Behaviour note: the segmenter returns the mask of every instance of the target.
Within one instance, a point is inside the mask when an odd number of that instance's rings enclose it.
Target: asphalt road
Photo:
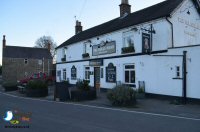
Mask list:
[[[124,111],[120,110],[86,106],[74,104],[61,103],[44,101],[26,99],[13,97],[0,93],[0,117],[1,115],[0,124],[0,132],[34,132],[200,132],[200,118],[199,120],[175,117],[149,114],[133,112]],[[30,122],[25,122],[16,126],[29,126],[29,128],[5,128],[5,126],[14,126],[9,123],[4,121],[3,118],[7,110],[11,110],[13,111],[17,110],[23,113],[31,113],[31,118]]]

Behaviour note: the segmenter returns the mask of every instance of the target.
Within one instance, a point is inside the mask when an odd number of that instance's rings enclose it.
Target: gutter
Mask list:
[[[171,29],[172,33],[171,31],[172,44],[172,48],[174,48],[174,33],[173,24],[168,18],[167,16],[166,18],[167,22],[171,25]]]

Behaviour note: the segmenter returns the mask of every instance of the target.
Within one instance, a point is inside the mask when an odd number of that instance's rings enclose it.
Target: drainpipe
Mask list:
[[[173,24],[168,18],[167,16],[166,18],[167,22],[171,25],[171,29],[172,33],[171,31],[172,35],[171,33],[172,43],[172,49],[174,46],[174,33]]]
[[[183,104],[186,104],[187,100],[187,51],[183,51]]]

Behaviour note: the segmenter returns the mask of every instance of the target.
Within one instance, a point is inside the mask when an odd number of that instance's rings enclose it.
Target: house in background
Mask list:
[[[35,73],[42,72],[46,73],[47,75],[51,75],[52,67],[53,64],[52,63],[53,60],[50,51],[50,46],[49,44],[48,49],[46,48],[41,48],[27,47],[7,46],[6,43],[5,35],[3,36],[3,40],[2,53],[3,51],[2,60],[2,80],[5,82],[9,81],[14,82],[15,82],[18,80],[20,80],[30,76]]]
[[[120,83],[128,85],[136,90],[141,87],[145,87],[146,93],[150,95],[180,97],[184,99],[189,98],[200,100],[200,69],[199,71],[200,63],[200,4],[199,0],[167,0],[136,12],[131,13],[131,5],[129,5],[128,0],[122,0],[120,6],[120,16],[112,20],[84,31],[82,31],[82,24],[78,21],[76,22],[75,35],[57,47],[57,82],[68,79],[71,84],[76,84],[77,80],[82,79],[89,80],[91,86],[103,89],[111,89]]]

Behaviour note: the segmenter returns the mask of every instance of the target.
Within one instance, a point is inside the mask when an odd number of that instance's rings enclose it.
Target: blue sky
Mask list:
[[[119,6],[118,6],[121,2],[121,0],[0,0],[0,17],[1,15],[0,24],[0,37],[2,41],[3,35],[6,35],[7,45],[20,46],[33,47],[36,40],[40,37],[44,35],[52,36],[55,42],[59,45],[63,42],[69,38],[74,35],[75,17],[82,22],[83,30],[87,29],[110,20],[119,17]],[[129,0],[129,2],[132,6],[132,12],[136,11],[155,4],[165,0]],[[2,56],[2,42],[0,48],[0,61]]]

